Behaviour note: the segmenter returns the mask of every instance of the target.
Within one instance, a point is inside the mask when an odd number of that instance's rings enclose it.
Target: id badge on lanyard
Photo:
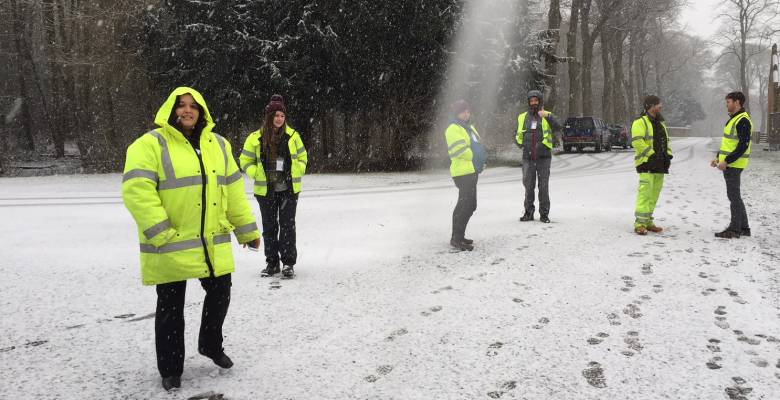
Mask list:
[[[531,122],[531,129],[537,129],[537,120],[535,119],[534,118]]]
[[[275,167],[275,171],[283,171],[284,169],[284,158],[280,157],[279,156],[276,160]]]

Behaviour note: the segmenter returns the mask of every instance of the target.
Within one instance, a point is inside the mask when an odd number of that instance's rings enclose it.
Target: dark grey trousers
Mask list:
[[[282,264],[294,266],[297,261],[296,228],[296,215],[298,195],[293,193],[292,189],[280,192],[275,192],[269,189],[266,196],[255,196],[258,202],[261,213],[263,232],[264,251],[267,265],[278,265],[281,259]]]
[[[727,192],[727,196],[730,202],[730,208],[731,214],[730,223],[728,229],[739,232],[745,229],[749,229],[749,225],[745,206],[741,196],[741,174],[744,169],[734,168],[727,168],[723,173],[726,184]]]
[[[539,196],[540,215],[548,215],[550,210],[549,185],[551,158],[541,158],[534,161],[529,158],[523,158],[523,183],[525,187],[525,200],[524,205],[526,214],[533,214],[535,210],[534,202],[536,196],[535,191],[537,180],[538,182],[539,192]]]
[[[452,219],[453,223],[452,234],[452,239],[460,240],[464,238],[467,225],[470,219],[477,207],[477,189],[478,175],[475,173],[467,175],[453,178],[455,184],[458,189],[458,200],[453,213]]]

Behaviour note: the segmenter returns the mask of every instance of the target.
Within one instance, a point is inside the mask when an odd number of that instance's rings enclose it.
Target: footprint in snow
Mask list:
[[[393,341],[399,337],[408,334],[408,330],[404,328],[402,328],[391,332],[391,334],[384,340],[389,341]]]
[[[740,331],[734,331],[737,336],[738,334],[737,341],[749,344],[755,346],[760,344],[762,342],[758,339],[752,338],[750,338],[746,336]]]
[[[624,308],[623,313],[629,316],[634,319],[638,319],[642,317],[641,309],[635,304],[631,303]]]
[[[489,357],[493,357],[497,355],[498,355],[498,349],[502,348],[504,344],[501,342],[496,342],[494,343],[493,343],[488,346],[488,350],[486,354]]]
[[[725,330],[730,328],[730,324],[727,322],[725,317],[716,317],[714,324],[718,327]]]
[[[487,396],[493,399],[497,399],[502,397],[506,392],[504,391],[507,391],[515,389],[517,385],[517,381],[508,381],[501,384],[500,389],[502,389],[503,390],[496,391],[492,391],[487,393]]]
[[[546,317],[541,317],[543,318],[539,319],[538,324],[533,325],[532,328],[535,329],[542,329],[545,325],[549,324],[550,320]]]
[[[594,361],[589,363],[587,368],[582,371],[582,375],[591,386],[598,388],[603,388],[607,387],[606,379],[604,373],[604,369],[600,363]]]
[[[453,290],[453,287],[451,286],[446,286],[432,292],[432,294],[438,294],[442,292],[447,291]]]
[[[722,352],[721,351],[719,344],[722,342],[720,340],[712,338],[713,339],[709,339],[707,346],[707,349],[714,353]]]
[[[377,366],[376,372],[381,376],[383,376],[389,374],[394,368],[393,366],[389,365],[382,365],[378,367]]]
[[[750,387],[744,387],[739,384],[731,387],[725,388],[725,392],[730,400],[748,400],[748,395],[754,390]]]
[[[639,333],[635,331],[629,331],[624,338],[624,342],[630,350],[637,353],[641,353],[644,348],[640,341],[639,337]]]
[[[433,306],[426,310],[421,312],[421,315],[425,316],[429,316],[433,314],[431,313],[435,313],[440,311],[444,308],[441,306]]]
[[[610,336],[606,333],[602,332],[599,333],[594,336],[596,337],[592,337],[588,339],[587,340],[588,344],[593,345],[597,345],[603,342],[603,340]]]
[[[717,356],[712,358],[706,363],[707,368],[714,370],[722,368],[722,366],[720,363],[722,360],[722,358]]]
[[[641,268],[641,273],[644,275],[649,275],[653,274],[652,264],[648,263],[645,263]]]

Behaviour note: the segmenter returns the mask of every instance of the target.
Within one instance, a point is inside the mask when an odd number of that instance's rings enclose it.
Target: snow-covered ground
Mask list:
[[[489,168],[479,179],[479,205],[466,234],[477,241],[474,252],[450,253],[448,242],[456,191],[446,171],[411,174],[306,176],[298,213],[299,261],[296,278],[272,290],[271,280],[259,277],[263,256],[236,246],[237,263],[230,311],[225,326],[225,346],[236,367],[224,373],[195,351],[203,293],[197,281],[190,281],[187,297],[187,353],[181,391],[164,393],[155,366],[153,324],[155,289],[141,286],[135,225],[120,201],[120,174],[0,179],[0,305],[2,312],[0,347],[0,399],[185,399],[210,391],[231,399],[465,399],[490,398],[565,399],[780,399],[780,222],[780,154],[756,150],[742,183],[754,237],[730,241],[715,239],[712,233],[725,227],[729,212],[722,175],[707,165],[716,144],[708,139],[674,139],[675,159],[655,216],[666,232],[641,238],[631,233],[636,185],[632,150],[597,154],[571,154],[555,157],[551,182],[552,224],[520,223],[523,191],[520,168]]]

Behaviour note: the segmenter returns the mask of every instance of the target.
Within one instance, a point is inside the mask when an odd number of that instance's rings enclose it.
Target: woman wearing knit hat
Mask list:
[[[464,100],[459,100],[453,104],[453,119],[445,133],[451,165],[450,170],[455,184],[459,191],[457,204],[453,212],[453,225],[450,243],[452,247],[458,250],[473,250],[473,240],[465,238],[466,227],[477,206],[477,187],[478,175],[485,167],[487,155],[478,132],[470,122],[471,112],[469,103]]]
[[[254,193],[260,208],[263,228],[264,250],[266,258],[266,267],[261,272],[261,276],[268,277],[280,272],[280,262],[285,266],[281,271],[284,278],[292,278],[297,258],[295,218],[298,198],[302,185],[302,178],[305,173],[308,158],[300,134],[287,124],[284,100],[281,95],[274,94],[265,108],[265,115],[262,127],[249,135],[245,142],[240,159],[241,169],[254,179]]]

